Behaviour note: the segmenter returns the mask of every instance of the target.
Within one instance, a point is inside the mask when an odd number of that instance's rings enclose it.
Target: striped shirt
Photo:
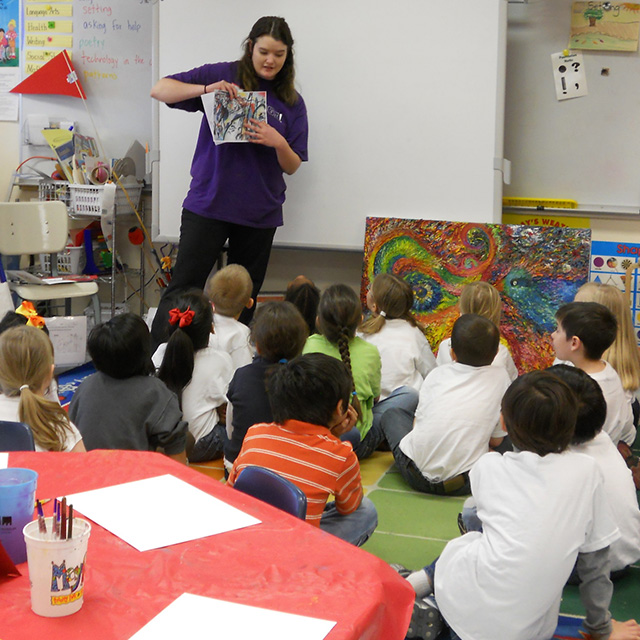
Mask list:
[[[354,512],[359,506],[363,495],[358,460],[350,444],[339,440],[326,427],[289,419],[283,426],[275,423],[254,425],[247,432],[240,453],[236,459],[227,483],[232,487],[237,476],[245,467],[254,465],[268,468],[296,484],[307,495],[307,522],[319,527],[323,511],[330,493],[334,495],[338,512],[344,515]]]

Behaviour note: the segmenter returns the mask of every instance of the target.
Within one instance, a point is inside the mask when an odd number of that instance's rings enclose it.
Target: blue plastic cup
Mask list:
[[[37,474],[34,470],[19,468],[0,469],[0,541],[15,565],[27,560],[25,540],[22,532],[25,525],[33,519],[37,478]]]

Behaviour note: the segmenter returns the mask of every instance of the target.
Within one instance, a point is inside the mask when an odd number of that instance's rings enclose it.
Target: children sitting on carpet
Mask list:
[[[388,402],[406,387],[419,391],[425,377],[436,365],[435,359],[422,329],[414,317],[412,310],[414,299],[413,290],[410,284],[397,275],[389,273],[381,273],[376,276],[367,293],[366,299],[368,308],[372,315],[359,327],[357,335],[378,348],[382,365],[380,403]]]
[[[240,451],[245,435],[251,426],[258,423],[272,422],[273,418],[266,386],[269,374],[281,363],[292,359],[300,354],[307,338],[307,325],[297,308],[291,302],[267,302],[260,305],[256,311],[251,327],[251,335],[257,354],[252,363],[238,369],[234,375],[228,389],[227,424],[227,438],[224,448],[225,468],[230,469]]]
[[[463,286],[458,303],[460,314],[474,313],[490,320],[499,328],[501,315],[502,305],[500,294],[494,286],[485,281],[476,281]],[[519,375],[510,352],[504,344],[500,343],[497,354],[492,364],[505,367],[511,382]],[[438,365],[445,364],[451,362],[451,338],[442,341],[439,347],[436,359]]]
[[[391,409],[382,416],[381,426],[402,477],[414,490],[442,495],[464,495],[469,493],[469,471],[481,456],[492,447],[500,446],[505,435],[499,424],[500,401],[510,382],[505,367],[492,365],[498,348],[500,334],[495,324],[486,318],[473,314],[464,314],[457,319],[452,330],[451,347],[453,362],[439,366],[428,374],[420,390],[418,406],[414,416],[400,409]]]
[[[594,639],[640,638],[640,626],[634,621],[614,622],[608,610],[613,589],[608,573],[609,545],[618,538],[619,532],[610,515],[602,477],[594,459],[567,449],[573,436],[577,413],[577,399],[566,383],[547,371],[536,371],[522,376],[512,383],[502,399],[502,421],[517,450],[503,454],[489,453],[481,457],[470,472],[472,489],[482,527],[481,531],[471,531],[447,543],[442,555],[430,565],[407,576],[417,595],[408,637],[433,640],[439,636],[455,639],[492,640],[545,639],[553,637],[557,622],[563,588],[577,561],[577,570],[582,579],[581,596],[586,609],[585,627]]]
[[[631,447],[636,437],[631,406],[626,396],[619,377],[611,365],[602,359],[602,353],[616,340],[617,324],[615,317],[604,305],[594,302],[572,302],[561,307],[556,313],[557,327],[552,336],[556,357],[561,361],[567,361],[589,374],[601,386],[607,405],[607,414],[603,430],[608,433],[615,445],[621,440]]]
[[[157,375],[178,397],[184,420],[188,422],[187,456],[190,462],[204,462],[222,457],[225,438],[224,411],[227,400],[226,393],[234,371],[230,355],[209,345],[209,339],[212,334],[212,309],[209,301],[198,289],[179,293],[172,298],[174,307],[169,310],[169,339],[166,344],[162,362]]]
[[[250,276],[246,268],[238,264],[230,264],[215,273],[206,284],[204,292],[213,305],[213,316],[214,332],[211,336],[209,346],[226,352],[231,356],[234,371],[241,367],[251,363],[254,354],[250,344],[249,328],[237,320],[244,310],[253,308],[254,302],[252,292],[253,284]]]
[[[413,413],[417,404],[417,392],[410,388],[394,397],[392,402],[376,407],[381,390],[381,359],[377,347],[356,336],[356,331],[362,320],[362,310],[359,297],[349,286],[342,284],[334,284],[324,291],[321,297],[318,309],[317,325],[320,333],[309,336],[302,353],[323,353],[342,360],[351,374],[353,383],[352,403],[358,414],[357,426],[361,440],[354,448],[359,459],[368,458],[383,441],[384,437],[380,428],[380,419],[384,411],[394,406],[398,406]]]
[[[161,448],[171,458],[186,463],[185,451],[187,423],[183,420],[177,397],[163,382],[155,377],[151,354],[150,333],[143,319],[131,313],[124,313],[92,328],[88,340],[88,350],[97,372],[84,379],[72,398],[68,414],[76,424],[84,439],[87,449],[115,449],[151,451]]]
[[[372,502],[363,495],[358,461],[350,444],[340,441],[339,436],[355,425],[356,413],[350,403],[352,381],[348,371],[340,360],[323,354],[314,353],[301,356],[275,369],[268,382],[269,398],[275,423],[253,425],[246,434],[241,451],[235,461],[228,481],[231,486],[245,467],[252,465],[265,467],[279,474],[296,484],[307,496],[307,521],[357,546],[363,545],[377,526],[377,512]],[[332,493],[336,500],[327,504],[327,499]]]
[[[578,416],[570,450],[588,455],[596,461],[603,475],[605,493],[614,520],[620,531],[621,537],[610,545],[609,561],[612,580],[626,574],[628,566],[640,560],[640,510],[631,472],[609,437],[602,429],[605,420],[607,408],[601,389],[595,380],[578,368],[564,365],[556,365],[547,370],[562,380],[574,391],[578,400]]]
[[[82,437],[59,403],[45,397],[53,376],[54,368],[53,348],[49,336],[39,329],[23,325],[10,328],[0,334],[0,420],[26,423],[31,429],[37,451],[85,451]]]

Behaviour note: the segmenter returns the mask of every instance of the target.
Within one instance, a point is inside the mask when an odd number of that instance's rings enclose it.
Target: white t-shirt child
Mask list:
[[[556,628],[562,591],[579,553],[588,553],[605,548],[620,536],[609,512],[602,476],[594,460],[585,455],[568,451],[543,457],[531,452],[488,453],[478,461],[470,473],[472,491],[483,526],[483,533],[471,532],[449,542],[437,562],[435,573],[435,595],[438,606],[447,623],[464,640],[531,640],[535,638],[551,638]]]
[[[495,366],[501,366],[505,368],[512,382],[518,377],[518,372],[510,352],[506,346],[499,342],[498,351],[492,363]],[[451,353],[451,337],[441,341],[436,358],[436,362],[438,366],[452,362]]]
[[[477,367],[456,362],[437,367],[428,374],[420,390],[419,401],[412,430],[400,441],[400,449],[408,457],[412,459],[425,477],[432,482],[443,482],[471,469],[480,457],[489,451],[489,441],[491,437],[500,438],[505,435],[499,423],[500,403],[510,381],[504,368],[492,365]]]
[[[606,367],[598,373],[588,373],[601,387],[607,406],[605,423],[602,430],[609,434],[615,446],[621,440],[631,446],[635,440],[636,432],[633,422],[633,414],[631,405],[616,371],[608,362],[604,361]]]
[[[382,367],[380,400],[386,399],[395,389],[404,386],[410,386],[418,391],[427,374],[437,365],[428,342],[423,332],[405,320],[399,319],[386,319],[382,328],[377,333],[367,334],[358,332],[358,336],[377,347],[380,353]]]
[[[20,396],[10,397],[0,394],[0,420],[19,422],[19,410]],[[65,441],[62,451],[67,452],[71,451],[82,439],[81,434],[73,423],[69,421],[71,431],[65,431]],[[40,447],[36,442],[35,447],[35,451],[48,451]]]
[[[631,472],[607,433],[600,431],[593,439],[587,442],[571,446],[570,450],[588,455],[596,461],[603,475],[605,495],[611,510],[613,518],[621,533],[621,537],[611,544],[609,556],[611,571],[618,571],[639,560],[640,556],[640,511],[636,491]]]

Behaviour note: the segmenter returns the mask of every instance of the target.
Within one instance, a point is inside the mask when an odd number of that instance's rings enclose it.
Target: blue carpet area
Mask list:
[[[74,393],[84,378],[95,372],[94,365],[90,362],[62,373],[58,377],[58,393],[62,407],[68,406]]]

